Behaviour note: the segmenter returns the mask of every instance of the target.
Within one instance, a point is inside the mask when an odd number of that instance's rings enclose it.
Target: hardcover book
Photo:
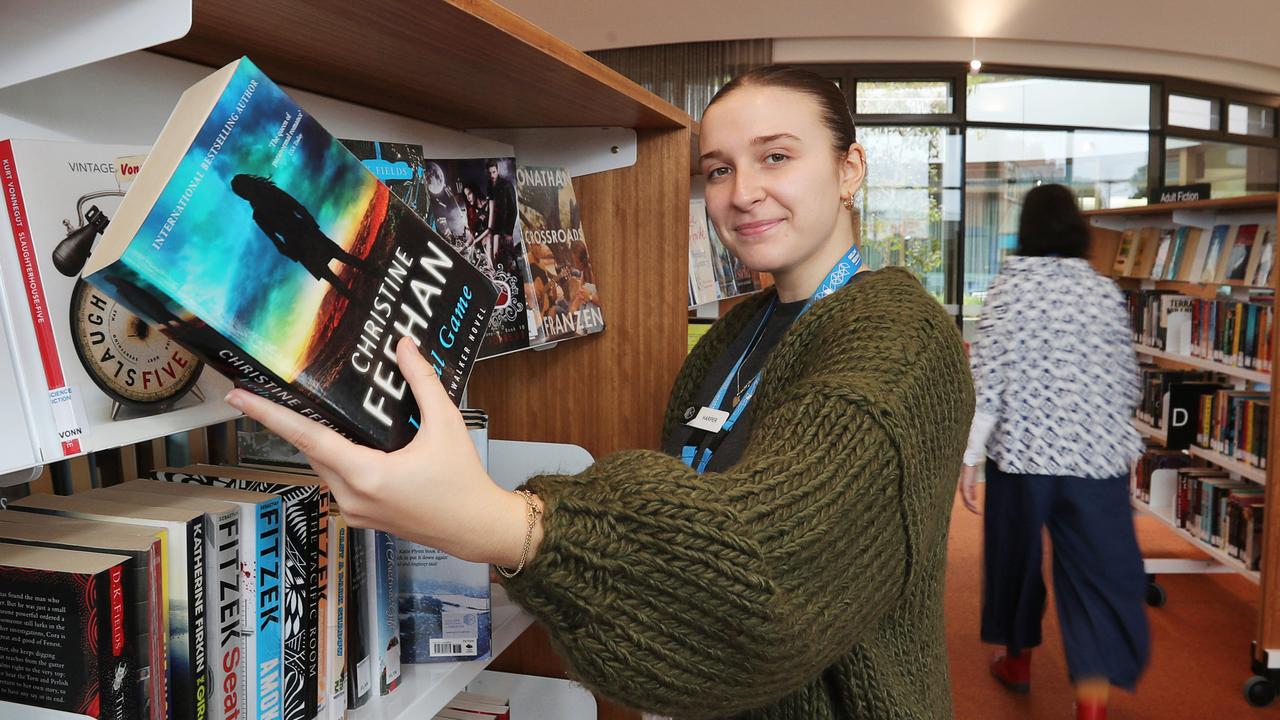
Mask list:
[[[592,268],[580,212],[569,173],[565,168],[518,166],[517,171],[521,226],[526,248],[532,292],[528,294],[534,345],[602,332],[605,326],[596,276]]]
[[[0,653],[5,659],[0,671],[0,699],[75,713],[105,720],[129,720],[138,716],[136,687],[129,679],[134,663],[129,638],[131,619],[125,609],[129,592],[123,581],[124,556],[0,543]]]
[[[0,191],[5,199],[0,225],[0,302],[10,341],[8,348],[23,397],[11,407],[27,417],[36,441],[37,464],[137,442],[230,419],[237,413],[220,401],[232,385],[215,372],[204,372],[197,358],[81,278],[81,269],[97,237],[114,217],[149,148],[142,146],[0,139]]]
[[[83,272],[104,293],[160,326],[171,337],[244,387],[332,426],[360,442],[385,450],[401,448],[415,434],[417,406],[395,361],[395,345],[402,336],[414,340],[456,402],[460,396],[488,326],[497,293],[492,284],[247,58],[240,58],[191,87],[183,95]]]

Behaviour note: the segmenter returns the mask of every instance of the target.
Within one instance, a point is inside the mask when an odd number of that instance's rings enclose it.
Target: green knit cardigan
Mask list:
[[[537,555],[521,574],[505,582],[511,597],[541,621],[575,678],[602,695],[631,707],[678,718],[740,717],[779,720],[949,718],[952,714],[943,618],[943,587],[950,511],[974,405],[972,385],[955,322],[906,270],[893,268],[875,272],[811,307],[774,348],[763,371],[750,439],[738,464],[727,472],[698,475],[679,460],[655,451],[624,451],[605,457],[577,476],[540,476],[527,483],[545,502],[545,538]],[[769,292],[734,309],[708,332],[689,357],[675,383],[666,415],[665,433],[673,431],[709,368],[773,293]]]

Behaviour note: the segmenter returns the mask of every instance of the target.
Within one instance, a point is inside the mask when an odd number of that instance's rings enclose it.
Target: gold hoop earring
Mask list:
[[[847,210],[852,210],[854,207],[854,199],[852,196],[842,197],[841,203],[843,207]]]

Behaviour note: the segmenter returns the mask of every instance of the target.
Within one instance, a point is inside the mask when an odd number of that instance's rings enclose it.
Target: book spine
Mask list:
[[[33,241],[11,141],[0,141],[0,192],[4,200],[5,213],[10,225],[17,258],[17,269],[21,277],[48,392],[55,432],[60,444],[60,457],[75,455],[82,451],[80,440],[83,430],[74,408],[71,388],[67,387],[57,347],[53,325],[55,315],[48,306]],[[44,454],[44,438],[38,436]],[[46,462],[58,458],[45,455]]]
[[[277,498],[270,502],[260,503],[257,507],[254,574],[255,596],[254,623],[251,636],[254,647],[253,668],[251,680],[253,707],[255,720],[279,720],[283,701],[282,686],[283,659],[282,622],[283,574],[285,568],[282,523],[284,515],[281,499]]]
[[[206,534],[205,517],[201,516],[187,523],[186,544],[190,559],[187,576],[187,590],[190,606],[190,622],[188,636],[189,678],[191,694],[186,702],[178,706],[188,708],[194,720],[206,720],[208,707],[210,672],[207,656],[209,634],[207,630],[206,579],[214,577],[207,570],[205,538]]]
[[[135,663],[128,638],[130,637],[126,612],[126,590],[123,580],[123,563],[112,567],[99,575],[100,589],[100,623],[99,662],[101,697],[100,717],[106,720],[128,720],[138,716],[140,704],[136,685],[128,679],[133,672]]]
[[[370,652],[372,641],[368,636],[367,609],[367,591],[369,566],[365,551],[368,531],[349,527],[347,535],[347,563],[349,584],[347,590],[347,643],[346,652],[348,672],[348,708],[358,709],[367,703],[372,695],[372,680]]]
[[[346,602],[348,595],[348,529],[341,514],[330,509],[329,542],[331,566],[329,577],[329,602],[327,608],[327,621],[331,642],[328,646],[329,656],[325,681],[328,691],[328,719],[339,720],[345,717],[347,704],[346,643]]]
[[[317,589],[318,605],[317,621],[316,668],[314,695],[316,699],[316,717],[323,717],[327,712],[328,698],[329,694],[326,680],[328,672],[329,654],[328,649],[332,642],[328,620],[328,608],[333,599],[330,593],[329,577],[333,571],[330,559],[332,548],[330,541],[330,495],[327,487],[321,487],[319,491],[318,564],[318,585]]]
[[[241,522],[240,509],[234,509],[216,519],[210,556],[216,561],[216,590],[212,595],[217,613],[216,622],[218,641],[218,655],[213,664],[213,705],[216,716],[222,720],[239,720],[245,706],[245,663],[242,627],[242,601],[240,575]]]
[[[368,567],[367,603],[366,614],[371,644],[372,668],[378,695],[388,695],[398,687],[400,676],[400,657],[399,646],[397,549],[395,537],[383,531],[366,530],[366,555]]]
[[[314,502],[308,504],[309,533],[307,542],[308,556],[307,564],[309,585],[306,630],[306,675],[303,689],[306,713],[302,720],[311,720],[317,716],[319,701],[320,635],[323,628],[323,617],[321,606],[326,584],[322,545],[327,544],[327,537],[329,493],[326,487],[318,487]]]
[[[150,635],[152,665],[151,665],[153,720],[166,720],[171,714],[172,680],[172,670],[169,658],[170,635],[168,598],[165,592],[164,544],[158,536],[153,542],[150,557],[151,584],[150,589],[152,631]]]

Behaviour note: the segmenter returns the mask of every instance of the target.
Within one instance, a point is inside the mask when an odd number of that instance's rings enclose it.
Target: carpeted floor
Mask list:
[[[1280,720],[1280,701],[1265,709],[1252,708],[1243,700],[1242,685],[1250,677],[1249,654],[1257,623],[1258,587],[1238,574],[1165,576],[1160,581],[1169,598],[1162,609],[1149,609],[1153,637],[1152,660],[1134,695],[1114,690],[1110,720],[1252,719]],[[1023,696],[1008,693],[989,676],[986,663],[994,648],[980,643],[978,629],[981,594],[981,518],[970,513],[957,501],[953,513],[946,592],[947,631],[956,715],[959,720],[1073,719],[1071,686],[1068,682],[1053,601],[1045,617],[1045,643],[1034,656],[1031,694]],[[1146,557],[1200,557],[1193,547],[1152,518],[1138,517],[1138,537]],[[1052,580],[1046,565],[1046,581]]]

